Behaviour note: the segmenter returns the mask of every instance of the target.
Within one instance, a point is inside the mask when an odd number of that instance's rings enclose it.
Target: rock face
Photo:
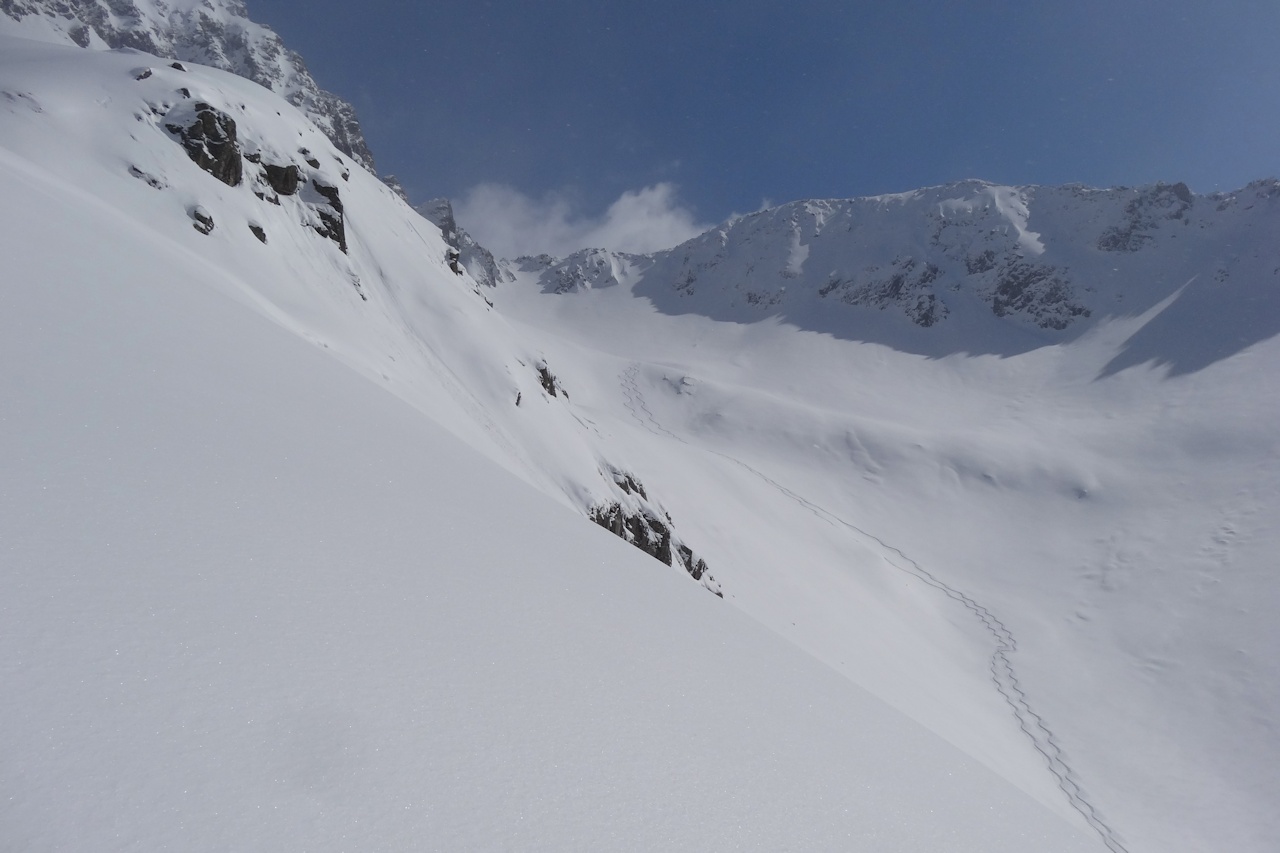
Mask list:
[[[1192,205],[1193,197],[1188,187],[1183,183],[1168,185],[1160,183],[1143,191],[1125,205],[1123,222],[1109,228],[1098,238],[1098,249],[1111,252],[1136,252],[1154,239],[1153,232],[1166,222],[1181,220]]]
[[[264,162],[263,167],[267,183],[279,195],[289,196],[297,193],[300,185],[301,175],[299,167],[292,164],[285,166]]]
[[[870,267],[864,277],[841,278],[835,275],[816,292],[820,298],[834,297],[847,304],[874,307],[880,309],[895,307],[901,310],[916,324],[927,328],[946,318],[950,312],[931,287],[941,274],[939,268],[932,263],[919,264],[911,256],[897,258],[885,269]],[[757,294],[749,291],[747,298],[749,304],[758,305],[764,300]],[[770,304],[777,304],[781,298],[775,294]]]
[[[465,270],[477,282],[490,288],[511,279],[511,275],[498,263],[490,252],[478,243],[464,230],[458,226],[449,199],[440,198],[429,201],[414,208],[418,213],[438,227],[451,249],[451,254],[447,260],[452,270],[459,275]],[[398,183],[391,188],[396,190]]]
[[[544,293],[567,293],[616,286],[629,273],[645,269],[652,261],[646,256],[615,252],[599,249],[588,249],[575,253],[561,262],[547,255],[519,258],[515,262],[522,271],[540,271],[540,283]]]
[[[320,88],[298,54],[287,48],[273,30],[249,20],[246,5],[238,0],[0,0],[0,11],[17,21],[32,16],[42,16],[71,43],[90,48],[131,48],[162,57],[212,66],[244,77],[278,93],[303,111],[333,142],[336,147],[368,170],[374,171],[374,161],[358,123],[354,108],[341,98]]]
[[[312,226],[320,235],[326,237],[336,243],[344,254],[348,252],[345,227],[344,207],[337,187],[326,184],[313,178],[310,184],[327,204],[319,204],[314,208],[321,223]]]
[[[556,376],[552,373],[548,365],[545,361],[541,361],[536,366],[540,385],[547,394],[552,397],[556,397],[562,393],[568,400],[568,393],[564,390]]]
[[[313,148],[323,143],[324,151],[297,146],[293,138],[299,131],[266,130],[261,116],[254,122],[243,105],[219,97],[204,68],[181,69],[170,67],[136,69],[132,76],[149,111],[135,113],[136,120],[153,124],[181,147],[194,165],[231,188],[247,184],[246,190],[266,204],[289,209],[293,223],[332,242],[342,254],[349,254],[347,227],[348,210],[339,186],[350,179],[349,163],[335,148],[328,145],[314,128],[307,128]],[[187,208],[194,228],[206,235],[214,231],[214,219],[203,206]],[[128,166],[129,174],[161,192],[170,188],[170,182],[135,165]],[[260,222],[251,217],[245,224],[259,243],[268,243],[267,231]],[[368,300],[356,271],[349,269],[350,281],[363,300]],[[187,85],[173,86],[179,80]]]
[[[606,475],[619,494],[619,498],[598,504],[589,511],[589,516],[595,523],[628,542],[666,565],[681,568],[712,593],[723,599],[723,593],[719,584],[709,572],[705,560],[699,557],[676,535],[671,517],[652,502],[647,492],[635,475],[615,467]]]
[[[228,115],[203,102],[196,102],[194,106],[194,120],[188,125],[177,123],[166,123],[166,129],[178,138],[192,160],[205,171],[229,186],[238,186],[242,180],[243,168],[242,155],[238,144],[236,122]]]

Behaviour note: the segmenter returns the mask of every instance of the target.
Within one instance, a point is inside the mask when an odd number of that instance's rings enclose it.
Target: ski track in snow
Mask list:
[[[885,561],[896,569],[921,581],[962,605],[975,615],[995,641],[995,649],[991,657],[991,678],[997,690],[1012,710],[1021,729],[1041,756],[1071,805],[1097,834],[1112,853],[1130,853],[1090,801],[1046,721],[1032,707],[1009,656],[1017,651],[1016,639],[1006,625],[987,608],[926,570],[901,550],[796,493],[741,460],[714,450],[699,448],[740,466],[829,524],[847,529],[878,546],[885,554]],[[650,410],[639,387],[638,376],[642,364],[633,361],[619,376],[625,407],[640,425],[653,434],[693,447],[689,442],[664,427]],[[894,555],[905,564],[895,561]]]

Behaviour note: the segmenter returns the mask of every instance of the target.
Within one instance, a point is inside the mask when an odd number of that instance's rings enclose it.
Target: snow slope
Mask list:
[[[5,819],[17,847],[253,846],[496,848],[1267,850],[1277,831],[1275,627],[1276,407],[1271,183],[1188,205],[1177,186],[1106,192],[961,185],[878,199],[796,203],[737,221],[656,257],[592,252],[495,268],[481,250],[425,221],[284,101],[233,75],[127,51],[89,52],[5,38],[0,44],[1,231],[13,272],[3,314],[11,374],[5,428],[5,632]],[[586,514],[661,556],[667,568],[588,524]]]
[[[348,274],[372,260],[369,198],[380,199],[381,227],[417,228],[421,222],[369,174],[352,169],[346,191],[351,255],[311,231],[300,203],[270,204],[201,172],[149,117],[149,106],[180,81],[258,126],[265,161],[301,138],[328,169],[335,154],[282,100],[204,68],[135,80],[148,58],[129,53],[95,53],[3,40],[0,135],[0,229],[5,242],[3,466],[0,736],[0,837],[9,849],[825,849],[1088,850],[1079,831],[943,741],[712,596],[529,488],[386,389],[399,376],[372,377],[268,300],[309,316],[324,333],[330,301],[354,313],[393,299],[394,257],[357,292]],[[488,307],[441,264],[439,237],[416,235],[420,275],[401,287],[457,291],[454,314]],[[208,236],[193,228],[185,208],[198,199],[216,224]],[[264,246],[243,226],[250,212],[269,236]],[[161,182],[162,190],[128,172],[131,165]]]
[[[178,84],[238,114],[266,162],[303,141],[325,171],[338,169],[336,152],[284,102],[220,72],[163,70],[136,53],[93,53],[4,39],[0,131],[0,227],[5,244],[3,465],[0,736],[0,834],[11,849],[845,849],[1088,849],[1079,831],[937,737],[711,596],[512,477],[385,388],[403,374],[371,377],[359,354],[320,339],[335,317],[441,289],[438,323],[469,325],[491,315],[483,301],[442,263],[443,242],[371,176],[354,168],[345,183],[349,255],[317,232],[302,201],[271,204],[200,171],[152,113]],[[367,232],[403,241],[421,269],[415,277],[366,242]],[[193,228],[187,207],[198,203],[216,224],[208,236]],[[252,220],[269,236],[262,245],[245,226]]]
[[[1103,191],[958,185],[878,199],[799,202],[745,218],[654,257],[583,251],[567,259],[523,259],[513,265],[520,280],[494,297],[500,310],[562,339],[555,358],[597,378],[595,406],[630,409],[651,445],[646,480],[671,495],[677,517],[689,519],[732,602],[1034,792],[1037,777],[1061,781],[1061,795],[1088,817],[1113,850],[1269,850],[1280,831],[1272,805],[1280,796],[1274,709],[1280,707],[1274,555],[1280,552],[1280,449],[1271,426],[1280,416],[1279,286],[1280,193],[1266,180],[1232,194],[1184,200],[1174,187]],[[1056,269],[1054,286],[999,316],[1003,272],[1033,263]],[[1023,765],[1001,726],[1012,712],[1037,766]],[[1053,313],[1077,298],[1081,313]]]

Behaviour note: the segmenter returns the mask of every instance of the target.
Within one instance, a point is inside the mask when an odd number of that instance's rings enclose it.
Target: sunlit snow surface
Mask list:
[[[1098,377],[1148,316],[1103,322],[1076,340],[1010,355],[928,357],[764,321],[748,324],[663,312],[631,293],[643,277],[623,264],[611,268],[618,285],[569,294],[543,293],[532,273],[492,290],[449,272],[440,235],[277,98],[233,76],[127,53],[92,53],[7,39],[0,43],[0,228],[6,268],[0,339],[6,357],[0,484],[0,839],[15,849],[467,849],[1264,850],[1277,833],[1275,627],[1277,346],[1270,339],[1174,379],[1146,365]],[[312,231],[304,196],[269,204],[200,172],[162,128],[182,89],[237,118],[242,146],[340,188],[350,254]],[[608,467],[633,471],[716,573],[725,601],[584,521],[582,511],[617,494]],[[999,196],[1024,248],[1050,237],[1019,197]],[[787,230],[780,262],[799,276],[818,256]],[[544,394],[535,367],[545,360],[570,396]],[[207,237],[191,227],[197,204],[216,221]]]

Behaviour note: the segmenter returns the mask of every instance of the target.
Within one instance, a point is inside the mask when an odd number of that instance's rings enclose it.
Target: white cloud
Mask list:
[[[638,190],[625,192],[599,216],[587,216],[576,210],[563,194],[551,193],[540,199],[534,199],[507,185],[488,183],[472,187],[454,205],[456,219],[477,241],[498,256],[507,258],[544,253],[562,257],[582,248],[606,248],[624,252],[647,253],[669,248],[703,232],[711,226],[696,222],[692,212],[678,203],[674,184],[664,182]]]

